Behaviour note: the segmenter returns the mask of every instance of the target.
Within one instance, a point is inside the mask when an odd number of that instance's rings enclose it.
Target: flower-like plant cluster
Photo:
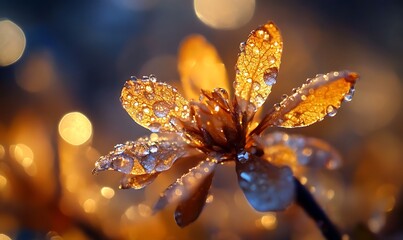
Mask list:
[[[180,202],[175,212],[175,218],[179,226],[185,226],[197,219],[202,210],[208,195],[215,169],[218,165],[234,161],[239,184],[250,204],[258,211],[270,211],[283,210],[295,199],[295,189],[294,174],[299,165],[315,166],[332,168],[338,165],[339,156],[329,145],[317,139],[275,132],[262,136],[263,131],[270,127],[293,128],[307,126],[322,120],[325,116],[334,116],[342,102],[351,100],[354,93],[354,85],[359,75],[349,71],[338,71],[320,75],[306,81],[300,88],[294,89],[292,95],[286,96],[263,116],[262,120],[257,122],[258,109],[264,104],[276,81],[279,69],[283,43],[277,26],[271,21],[251,32],[246,42],[241,43],[239,56],[236,65],[236,78],[233,85],[235,96],[231,98],[226,89],[201,90],[199,101],[188,101],[178,93],[176,89],[165,83],[157,82],[156,77],[152,75],[141,79],[133,78],[125,83],[121,96],[122,105],[137,123],[153,132],[149,138],[142,138],[117,145],[113,151],[99,159],[95,165],[94,173],[106,170],[114,170],[126,174],[120,187],[140,189],[148,185],[161,173],[171,168],[175,162],[190,156],[201,159],[197,165],[192,168],[164,191],[154,209],[159,210],[172,202]],[[196,52],[201,43],[196,38],[188,40],[186,47],[194,45]],[[180,73],[193,81],[191,71],[182,66]],[[184,59],[199,56],[188,56],[184,55]],[[216,79],[206,79],[205,81],[216,81]]]

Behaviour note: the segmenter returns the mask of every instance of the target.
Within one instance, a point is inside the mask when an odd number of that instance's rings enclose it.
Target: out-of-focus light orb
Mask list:
[[[10,152],[11,156],[25,168],[29,167],[33,164],[34,154],[30,147],[24,144],[16,144],[18,145],[14,145],[10,146]]]
[[[0,234],[0,240],[12,240],[10,237],[4,234]]]
[[[83,208],[86,213],[93,213],[95,212],[97,207],[96,205],[96,201],[93,199],[90,198],[86,200],[83,204]]]
[[[135,220],[137,215],[136,207],[135,206],[131,206],[128,208],[127,209],[124,214],[125,215],[127,219],[131,220]]]
[[[23,64],[17,69],[16,76],[16,80],[18,85],[25,90],[29,92],[39,92],[47,88],[54,82],[58,79],[55,63],[54,59],[51,53],[47,51],[42,51],[40,52],[32,53],[25,59]]]
[[[138,206],[138,211],[140,215],[140,216],[145,217],[149,217],[151,215],[152,211],[150,207],[148,205],[140,203]]]
[[[115,192],[112,188],[108,187],[102,187],[100,193],[101,191],[101,194],[104,198],[109,199],[113,198],[115,194]]]
[[[0,66],[7,66],[12,64],[16,62],[22,55],[24,51],[26,44],[26,39],[24,34],[21,28],[11,21],[9,20],[0,20]]]
[[[194,9],[197,16],[203,23],[213,28],[218,29],[234,29],[239,27],[247,23],[252,17],[254,13],[255,7],[255,0],[194,0]]]
[[[384,215],[379,213],[377,214],[376,214],[371,218],[367,221],[368,227],[372,232],[377,233],[384,227],[386,220]]]
[[[260,218],[260,223],[265,229],[270,230],[275,229],[277,225],[277,219],[275,213],[268,213]]]
[[[14,158],[24,169],[27,174],[31,176],[32,176],[36,175],[37,171],[37,167],[34,161],[34,154],[31,148],[24,144],[19,143],[21,144],[11,145],[10,148],[10,156]]]
[[[63,116],[59,123],[59,127],[58,128],[60,136],[68,143],[76,146],[81,145],[88,141],[92,135],[92,125],[90,121],[86,116],[79,112],[72,112]]]

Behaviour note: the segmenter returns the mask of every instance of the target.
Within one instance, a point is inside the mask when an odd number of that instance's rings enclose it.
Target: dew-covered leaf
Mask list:
[[[212,184],[213,174],[210,174],[203,180],[198,188],[198,190],[193,192],[188,199],[186,199],[180,202],[175,211],[175,219],[177,223],[180,227],[184,227],[195,221],[198,217],[203,209],[208,195],[211,184]]]
[[[270,93],[273,85],[275,84],[281,60],[282,46],[283,44],[280,32],[275,24],[271,22],[269,22],[264,25],[251,32],[246,42],[241,43],[240,48],[241,51],[236,64],[236,79],[234,83],[235,94],[242,111],[252,114],[263,104]]]
[[[129,141],[124,144],[119,144],[115,146],[113,151],[106,155],[99,158],[99,160],[95,163],[95,167],[92,173],[95,173],[106,170],[113,170],[132,175],[141,176],[148,175],[168,170],[177,159],[186,154],[183,148],[184,144],[182,138],[175,134],[165,134],[164,136],[154,137],[151,141],[148,137],[141,138],[136,141]]]
[[[151,75],[148,77],[143,77],[143,79],[135,79],[126,81],[125,85],[122,90],[121,97],[121,101],[124,108],[133,119],[140,125],[154,132],[173,132],[178,130],[171,124],[172,117],[173,118],[185,120],[189,117],[189,110],[188,101],[183,98],[177,91],[175,88],[165,83],[157,82],[155,76]]]
[[[276,166],[261,158],[255,156],[244,163],[237,161],[236,164],[236,170],[238,177],[238,182],[248,201],[255,210],[263,212],[268,211],[275,211],[284,210],[294,200],[295,188],[293,180],[293,174],[290,168],[285,166]]]
[[[184,40],[181,44],[178,55],[178,68],[184,91],[187,99],[199,99],[200,89],[207,90],[212,90],[215,88],[223,88],[228,91],[229,89],[225,67],[216,50],[212,45],[205,40],[205,38],[199,35],[191,35]]]
[[[203,183],[203,180],[210,176],[214,174],[214,170],[217,164],[208,160],[206,160],[201,162],[195,167],[189,170],[190,171],[179,178],[172,184],[162,193],[160,198],[154,207],[154,212],[158,211],[162,209],[170,203],[185,200],[192,196],[193,192],[198,191],[199,186]]]
[[[341,165],[341,157],[337,151],[327,143],[324,141],[316,138],[293,134],[288,134],[281,132],[276,132],[265,135],[257,141],[264,146],[266,155],[271,156],[276,156],[272,158],[275,164],[281,165],[283,164],[289,165],[290,159],[294,159],[299,165],[320,168],[335,169]]]
[[[260,124],[254,132],[258,134],[268,127],[271,126],[290,128],[307,126],[319,121],[323,120],[325,116],[335,116],[343,101],[351,101],[354,90],[354,86],[358,78],[358,74],[350,71],[341,71],[339,72],[333,72],[323,75],[318,75],[312,79],[308,79],[306,83],[301,87],[294,90],[295,93],[284,98],[282,102],[274,105],[274,106],[264,118]]]

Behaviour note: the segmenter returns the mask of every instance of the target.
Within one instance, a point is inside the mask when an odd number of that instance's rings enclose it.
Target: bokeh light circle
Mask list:
[[[194,10],[198,18],[205,24],[213,28],[218,29],[234,29],[239,27],[247,23],[252,17],[254,13],[255,7],[255,0],[194,0]]]
[[[26,44],[26,39],[24,34],[21,28],[11,21],[9,20],[0,20],[0,66],[7,66],[12,64],[16,62],[22,55],[24,51]]]
[[[79,112],[71,112],[63,116],[59,123],[58,131],[60,135],[64,140],[70,144],[75,145],[81,145],[88,141],[92,135],[92,125],[90,121],[86,116]]]

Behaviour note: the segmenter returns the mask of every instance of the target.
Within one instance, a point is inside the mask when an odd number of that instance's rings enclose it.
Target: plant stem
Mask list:
[[[295,185],[296,189],[296,200],[297,204],[301,206],[304,210],[315,222],[321,231],[324,237],[328,240],[342,240],[341,234],[322,209],[315,200],[310,192],[300,183],[298,179],[294,178]]]

